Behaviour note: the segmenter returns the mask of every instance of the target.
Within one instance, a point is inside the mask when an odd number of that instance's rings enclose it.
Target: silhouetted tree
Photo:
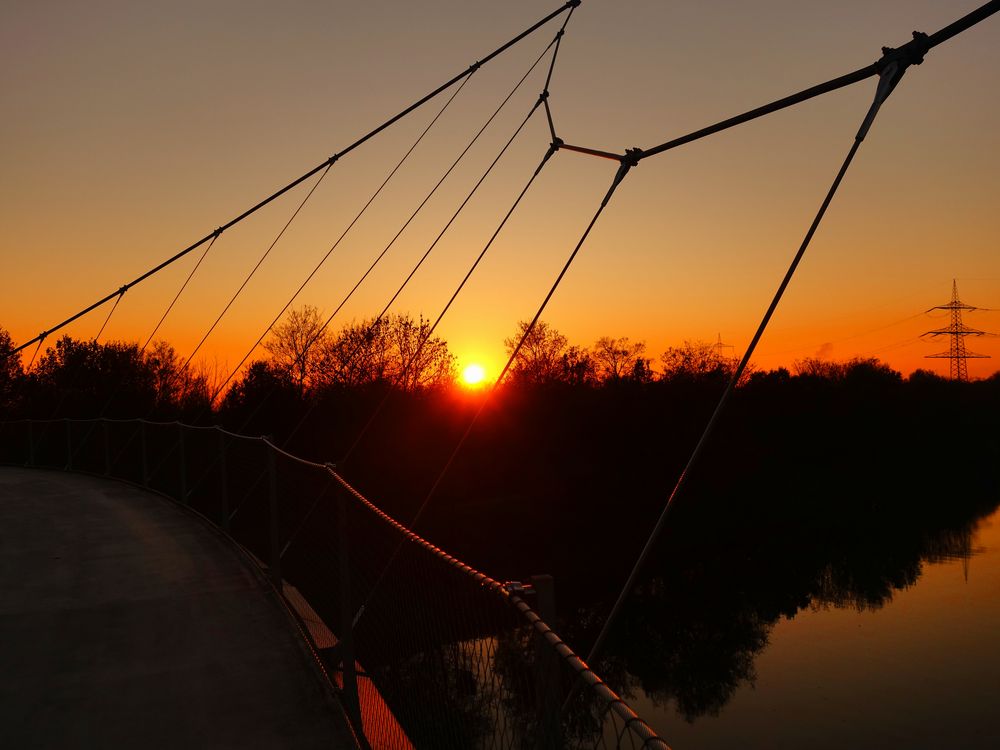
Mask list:
[[[264,347],[270,354],[273,365],[286,371],[294,384],[301,390],[315,386],[321,353],[330,339],[324,327],[324,323],[317,308],[306,304],[301,308],[295,308],[289,311],[285,319],[272,329],[269,338],[263,343]]]
[[[376,383],[385,383],[407,392],[440,387],[454,382],[456,375],[456,360],[443,339],[430,335],[430,323],[421,317],[415,321],[410,315],[389,315],[377,321],[373,320],[347,325],[335,336],[323,344],[315,369],[317,385],[325,387],[366,385]]]
[[[512,382],[538,384],[547,383],[590,384],[596,380],[597,365],[590,351],[586,348],[568,344],[568,338],[540,319],[528,334],[511,366],[509,377]],[[528,328],[528,321],[520,321],[515,335],[504,340],[508,356],[512,355]]]
[[[628,337],[613,338],[604,336],[595,341],[592,355],[595,363],[597,377],[603,382],[616,382],[622,380],[634,380],[645,383],[652,378],[651,361],[644,357],[646,347],[645,342],[631,342]]]
[[[512,363],[509,373],[513,381],[536,383],[558,380],[562,370],[562,358],[568,348],[568,339],[544,321],[539,320],[525,338],[525,333],[529,327],[529,321],[520,321],[515,335],[504,340],[508,356],[512,356],[523,336],[524,341]]]
[[[211,390],[207,378],[204,373],[188,366],[177,354],[173,346],[164,341],[155,341],[143,355],[143,364],[152,378],[157,408],[166,412],[177,410],[183,413],[194,413],[208,408]]]
[[[208,387],[204,377],[184,366],[171,345],[157,341],[145,352],[136,343],[83,341],[64,336],[40,356],[36,366],[26,378],[29,408],[33,416],[170,416],[198,413],[208,407]]]
[[[681,347],[670,347],[662,353],[660,358],[663,369],[661,380],[667,381],[688,380],[713,380],[724,381],[730,377],[733,371],[732,360],[723,357],[715,346],[709,343],[700,341],[685,341]]]
[[[219,413],[224,423],[241,432],[273,434],[295,418],[302,404],[301,392],[290,376],[288,370],[267,361],[259,360],[253,362],[227,391],[219,407]]]
[[[18,402],[22,385],[23,371],[20,356],[9,354],[16,347],[8,331],[0,326],[0,412],[7,414],[14,410]]]

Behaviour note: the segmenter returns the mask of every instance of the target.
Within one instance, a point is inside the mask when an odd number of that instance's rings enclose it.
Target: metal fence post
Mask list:
[[[282,592],[282,580],[280,568],[281,553],[280,548],[279,517],[275,452],[265,438],[263,443],[268,454],[267,460],[269,479],[269,521],[270,543],[270,573],[273,585],[278,591]]]
[[[145,424],[145,420],[140,420],[140,432],[141,454],[141,475],[142,485],[147,488],[149,486],[148,463],[147,445]]]
[[[179,454],[180,495],[179,500],[182,505],[187,505],[187,493],[186,456],[184,440],[184,429],[182,424],[178,422],[178,430],[179,438],[178,442]]]
[[[108,421],[101,419],[102,430],[102,434],[104,454],[104,464],[105,468],[104,472],[105,476],[110,476],[111,472],[110,444],[109,439],[109,430]]]
[[[66,461],[65,470],[71,470],[72,468],[73,449],[72,442],[72,435],[71,422],[68,418],[65,419],[66,429]]]
[[[33,421],[29,420],[28,423],[28,466],[35,467],[35,447],[34,438]]]
[[[345,491],[341,490],[337,492],[338,502],[338,552],[340,615],[340,626],[338,635],[342,662],[342,693],[346,711],[360,737],[364,737],[364,731],[358,691],[353,638],[353,610],[350,593],[350,578],[347,524],[347,500]]]
[[[230,518],[229,513],[228,490],[227,449],[226,435],[220,430],[219,431],[220,492],[221,512],[221,527],[226,533],[230,533]]]
[[[542,636],[536,632],[535,637],[536,691],[537,707],[538,747],[549,750],[561,747],[560,714],[559,656]],[[530,577],[530,583],[536,594],[537,613],[542,620],[553,628],[556,616],[554,581],[552,575],[538,575]]]

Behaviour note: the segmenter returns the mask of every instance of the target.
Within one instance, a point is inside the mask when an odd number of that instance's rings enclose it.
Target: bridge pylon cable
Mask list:
[[[404,366],[404,371],[408,370],[417,361],[425,346],[491,247],[493,243],[551,157],[559,148],[554,142],[547,150],[541,161],[484,247],[474,261],[441,311],[419,343],[413,354]],[[383,397],[379,404],[365,424],[338,465],[342,467],[351,457],[363,438],[385,406],[393,393],[390,389]]]
[[[298,216],[330,171],[332,165],[328,165],[323,171],[275,237],[225,305],[222,310],[185,360],[185,367],[190,363],[227,313],[285,233]]]
[[[581,0],[569,0],[564,4],[459,73],[326,160],[276,191],[222,226],[139,276],[124,286],[132,288],[178,260],[212,239],[216,234],[226,230],[239,223],[278,198],[376,136],[421,106],[459,82],[563,13],[572,10],[580,4]],[[115,298],[120,293],[116,290],[4,354],[4,358],[14,355],[34,343],[40,342],[49,335]]]
[[[885,100],[899,81],[909,64],[919,64],[919,58],[908,62],[895,59],[882,67],[874,98],[846,156],[775,293],[752,339],[729,381],[687,462],[676,481],[664,507],[590,650],[587,661],[593,663],[601,649],[628,596],[634,587],[643,566],[660,535],[693,469],[697,464],[730,398],[741,378],[764,332],[853,160]]]
[[[388,184],[448,108],[465,86],[472,79],[471,75],[466,77],[424,129],[366,202],[334,243],[328,252],[327,257],[334,251]],[[269,254],[275,245],[301,210],[330,169],[328,166],[309,193],[266,251],[261,257],[199,343],[188,359],[190,361],[227,312]]]
[[[361,337],[357,345],[348,356],[340,369],[340,375],[351,364],[367,340],[375,333],[394,303],[405,289],[448,230],[509,148],[538,109],[541,98],[535,104],[473,187],[440,232],[417,262],[378,315],[368,327],[366,334]],[[309,408],[286,438],[286,445],[303,426],[313,410],[314,403]],[[420,349],[430,336],[425,336],[419,344],[411,363],[415,359]],[[401,373],[405,376],[407,367]]]
[[[126,287],[122,287],[119,291],[119,293],[112,307],[101,326],[94,338],[93,341],[97,342],[103,334],[113,315],[122,300],[127,289]]]
[[[385,256],[396,241],[481,136],[512,97],[551,47],[551,42],[475,135],[458,157],[435,185],[413,213],[362,276],[309,342],[304,346],[297,362],[305,355],[333,319],[373,270]],[[214,402],[231,379],[235,376],[246,361],[263,341],[266,336],[277,323],[343,238],[343,234],[321,260],[241,360],[239,364],[218,388],[210,401]],[[258,408],[263,405],[263,400]]]
[[[630,149],[617,171],[609,188],[599,206],[549,290],[497,379],[486,394],[461,437],[407,526],[412,530],[417,524],[459,455],[491,398],[496,393],[528,337],[534,328],[548,304],[613,195],[627,174],[638,162],[637,157],[640,149]],[[397,545],[380,572],[355,617],[355,624],[363,614],[367,604],[375,594],[398,555],[402,547]]]
[[[542,52],[508,94],[456,159],[380,253],[373,261],[365,272],[340,302],[308,344],[304,347],[304,351],[308,350],[322,334],[384,257],[402,234],[472,147],[487,128],[522,85],[555,42],[554,39]]]
[[[471,149],[527,79],[555,43],[555,38],[545,48],[476,133],[420,203],[319,328],[303,346],[291,366],[292,370],[298,367],[338,314],[388,253],[399,238]],[[537,102],[483,175],[415,268],[390,301],[367,329],[373,333],[392,304],[408,283],[419,266],[431,251],[495,165],[513,142],[537,108]],[[267,333],[274,327],[308,281],[308,277],[295,295],[276,317],[210,400],[214,402],[228,381],[232,379],[252,353],[262,342]],[[268,400],[274,389],[272,389],[257,405],[244,422],[241,429],[245,429]],[[362,341],[348,355],[336,375],[341,376],[362,347]],[[306,417],[304,416],[284,442],[286,444],[301,426]],[[334,247],[344,238],[341,234]]]
[[[199,269],[221,233],[220,229],[212,238],[205,248],[202,254],[182,284],[142,346],[140,351],[144,352],[151,342],[183,293],[191,280]]]

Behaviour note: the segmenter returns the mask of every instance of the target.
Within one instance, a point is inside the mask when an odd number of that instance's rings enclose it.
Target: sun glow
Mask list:
[[[476,363],[472,363],[465,367],[462,373],[462,383],[468,387],[477,387],[483,384],[485,377],[485,371],[482,365]]]

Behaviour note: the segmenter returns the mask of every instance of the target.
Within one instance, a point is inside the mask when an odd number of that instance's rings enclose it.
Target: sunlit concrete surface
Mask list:
[[[0,746],[12,748],[345,748],[354,746],[338,706],[327,696],[289,617],[232,545],[166,499],[115,482],[72,474],[0,467]]]

